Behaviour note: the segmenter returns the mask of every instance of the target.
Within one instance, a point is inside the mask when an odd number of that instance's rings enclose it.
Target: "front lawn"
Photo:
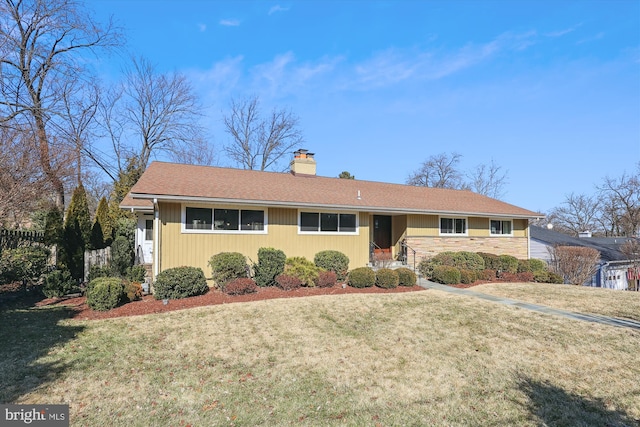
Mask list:
[[[573,311],[594,314],[609,316],[640,321],[640,292],[614,290],[581,286],[538,283],[491,283],[475,286],[472,290],[484,293],[551,307]]]
[[[355,294],[318,296],[221,305],[126,318],[86,321],[65,319],[65,309],[52,307],[0,309],[0,403],[70,403],[71,425],[103,426],[328,425],[389,426],[394,425],[529,425],[635,425],[640,418],[640,365],[636,362],[640,349],[640,332],[575,321],[431,290],[399,294]]]

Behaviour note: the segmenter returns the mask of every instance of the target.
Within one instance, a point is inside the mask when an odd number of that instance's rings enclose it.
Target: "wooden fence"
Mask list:
[[[12,230],[0,229],[0,253],[6,249],[15,249],[19,247],[29,246],[42,244],[44,240],[44,233],[32,231]]]
[[[96,265],[102,267],[110,264],[111,260],[111,247],[107,247],[107,248],[95,250],[85,251],[84,256],[84,280],[87,281],[88,280],[88,276],[91,266]]]

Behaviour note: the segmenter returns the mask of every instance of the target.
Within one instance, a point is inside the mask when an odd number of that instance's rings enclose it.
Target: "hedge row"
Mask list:
[[[533,281],[551,283],[562,283],[558,275],[548,271],[546,263],[539,259],[520,260],[510,255],[498,255],[481,252],[476,253],[465,251],[457,252],[444,252],[429,258],[423,258],[418,265],[418,269],[423,276],[435,282],[446,284],[469,284],[479,280],[489,281],[499,279],[512,281],[527,282]]]

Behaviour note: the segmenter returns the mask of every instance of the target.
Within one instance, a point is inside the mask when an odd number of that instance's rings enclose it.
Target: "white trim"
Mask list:
[[[246,206],[237,205],[224,205],[224,208],[220,205],[189,203],[181,203],[181,233],[186,234],[225,234],[248,235],[264,235],[268,234],[268,208],[262,207],[259,209],[246,209]],[[186,228],[186,208],[199,208],[210,209],[212,214],[211,223],[213,223],[215,209],[227,209],[238,210],[238,214],[241,215],[241,211],[246,210],[255,210],[262,211],[264,215],[264,223],[263,230],[244,230],[240,229],[236,230],[225,230],[205,229],[190,229]],[[240,222],[239,223],[239,227],[241,227]]]
[[[358,205],[330,205],[314,203],[256,200],[217,198],[199,197],[191,196],[157,195],[138,193],[131,193],[132,198],[137,199],[151,199],[156,198],[161,201],[185,203],[212,204],[230,204],[238,206],[251,205],[249,206],[272,207],[279,207],[297,209],[316,209],[351,212],[361,212],[365,211],[371,213],[437,215],[447,216],[476,217],[487,217],[517,219],[537,219],[544,218],[544,215],[528,215],[506,214],[484,212],[468,211],[453,212],[438,210],[431,210],[409,209],[376,206]]]
[[[154,222],[153,227],[154,231],[153,266],[153,279],[154,281],[160,271],[159,261],[160,247],[159,237],[160,235],[160,223],[161,225],[159,209],[157,198],[153,200],[154,207]]]
[[[297,223],[298,235],[302,235],[323,236],[327,235],[344,236],[355,236],[359,235],[360,228],[359,221],[359,212],[346,211],[326,210],[318,210],[302,209],[298,209],[297,214]],[[318,229],[318,231],[301,231],[301,213],[316,213],[318,214],[327,213],[340,215],[342,214],[355,215],[356,223],[355,225],[356,229],[354,232],[328,231],[322,231]],[[319,223],[317,227],[320,228],[320,224]],[[318,220],[320,221],[320,214]]]
[[[439,236],[455,237],[458,236],[463,237],[468,236],[469,222],[468,217],[456,215],[440,215],[438,218],[438,224]],[[455,222],[454,225],[454,233],[448,233],[442,232],[441,219],[465,219],[465,229],[464,233],[455,233]]]
[[[513,219],[491,218],[489,218],[489,233],[491,237],[513,237],[514,235],[514,230]],[[491,221],[510,222],[511,226],[511,232],[507,234],[503,233],[492,233]],[[501,223],[501,227],[502,229],[502,225]]]

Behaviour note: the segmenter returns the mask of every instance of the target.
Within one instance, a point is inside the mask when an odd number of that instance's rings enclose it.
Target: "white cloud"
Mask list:
[[[207,28],[206,24],[200,23],[199,22],[198,27],[199,31],[201,32],[205,32]]]
[[[267,15],[271,15],[278,12],[285,12],[289,10],[289,8],[287,8],[283,7],[278,4],[279,5],[272,6],[269,11]]]
[[[219,24],[223,26],[238,26],[240,25],[240,21],[237,19],[224,19],[219,21]]]

